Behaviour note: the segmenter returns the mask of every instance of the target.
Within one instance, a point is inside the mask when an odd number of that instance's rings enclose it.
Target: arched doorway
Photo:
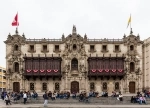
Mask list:
[[[19,92],[20,90],[20,83],[18,82],[14,82],[13,85],[13,91],[15,92]]]
[[[80,92],[79,91],[79,83],[80,82],[74,81],[72,82],[71,83],[71,93],[75,92],[74,93]]]
[[[131,93],[135,93],[135,82],[129,82],[129,92]]]

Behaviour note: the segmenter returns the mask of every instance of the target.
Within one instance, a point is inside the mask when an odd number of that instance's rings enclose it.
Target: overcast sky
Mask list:
[[[73,24],[76,25],[77,31],[82,37],[86,33],[89,38],[99,38],[97,39],[104,38],[122,38],[124,34],[129,35],[129,29],[127,29],[127,23],[131,12],[132,18],[132,24],[133,32],[136,36],[139,32],[140,37],[142,40],[147,39],[150,35],[150,12],[149,14],[150,6],[150,0],[0,0],[0,16],[1,21],[0,26],[0,37],[1,35],[0,44],[1,48],[0,53],[0,65],[5,67],[6,65],[5,59],[6,53],[5,54],[6,49],[5,45],[2,41],[6,40],[9,33],[14,34],[15,32],[15,27],[12,27],[11,24],[18,10],[19,24],[19,34],[25,33],[26,38],[61,38],[62,34],[69,35],[72,31]]]

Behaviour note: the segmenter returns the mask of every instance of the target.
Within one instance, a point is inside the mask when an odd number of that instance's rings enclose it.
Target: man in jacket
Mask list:
[[[48,101],[48,97],[47,90],[43,96],[44,100],[44,107],[47,107]]]

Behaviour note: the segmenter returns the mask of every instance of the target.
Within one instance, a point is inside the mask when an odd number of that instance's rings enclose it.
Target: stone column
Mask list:
[[[65,79],[65,90],[68,90],[67,78],[67,74],[66,72]]]

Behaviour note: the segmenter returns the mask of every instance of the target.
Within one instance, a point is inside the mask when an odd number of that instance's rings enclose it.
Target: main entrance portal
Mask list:
[[[20,83],[18,82],[14,82],[13,85],[13,91],[15,92],[19,92],[20,90]]]
[[[79,92],[79,82],[75,81],[74,81],[72,82],[71,83],[71,93],[75,93]]]

